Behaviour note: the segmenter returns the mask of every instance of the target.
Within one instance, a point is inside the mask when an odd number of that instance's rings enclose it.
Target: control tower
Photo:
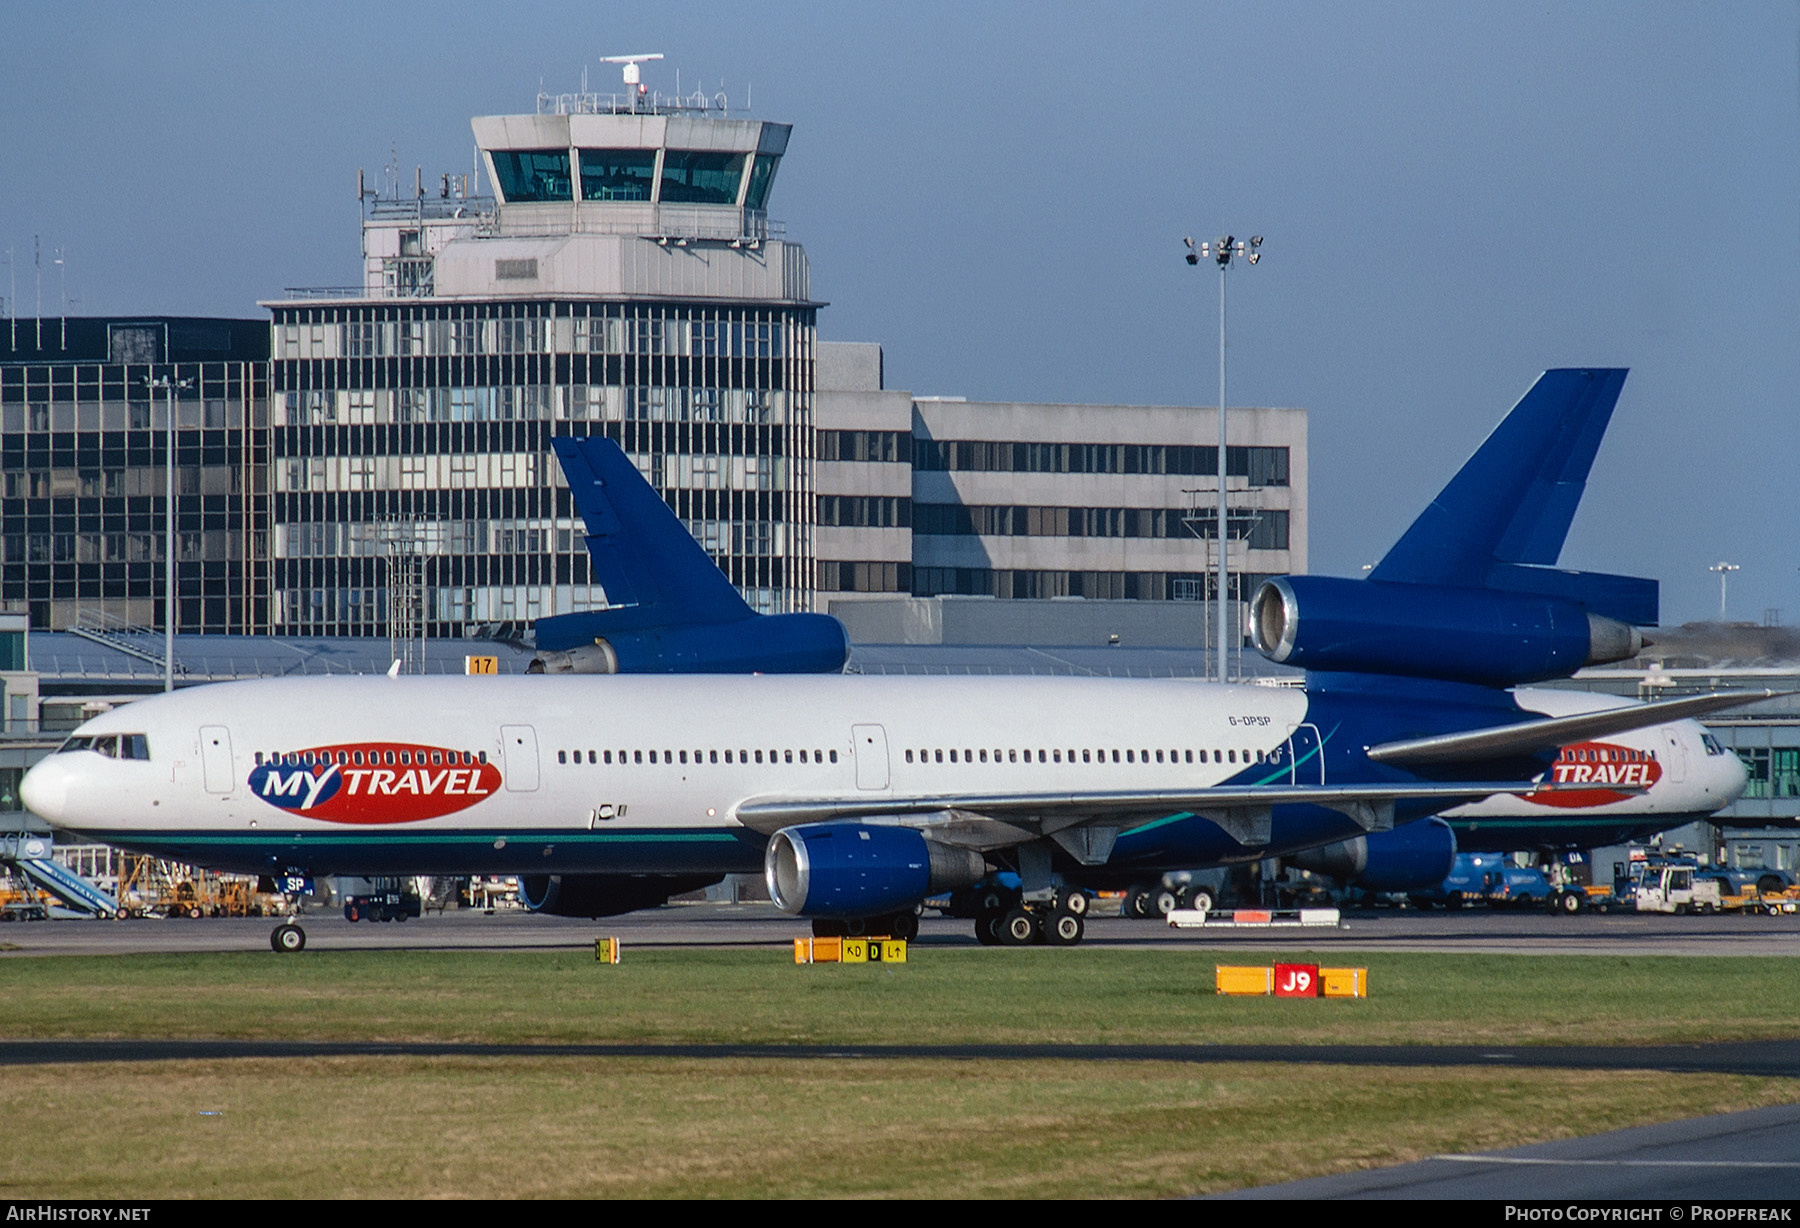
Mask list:
[[[473,628],[521,629],[540,616],[600,606],[578,524],[548,448],[551,435],[604,433],[618,440],[757,609],[779,611],[806,607],[813,571],[813,410],[817,321],[805,253],[766,212],[791,126],[741,117],[719,96],[662,97],[635,81],[638,56],[628,61],[625,94],[539,95],[536,113],[472,120],[487,196],[464,174],[369,191],[361,180],[363,284],[335,290],[294,290],[272,303],[274,630],[292,634],[381,634],[418,624],[430,635],[463,635]]]

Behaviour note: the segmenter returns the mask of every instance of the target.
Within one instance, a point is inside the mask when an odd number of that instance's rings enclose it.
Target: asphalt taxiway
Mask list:
[[[1800,1191],[1800,1106],[1786,1105],[1684,1120],[1499,1151],[1440,1155],[1410,1164],[1253,1188],[1215,1196],[1226,1200],[1379,1200],[1424,1199],[1503,1200],[1539,1203],[1565,1200],[1700,1201],[1730,1205],[1770,1200],[1790,1203]]]
[[[1679,917],[1650,914],[1560,915],[1471,910],[1460,912],[1372,911],[1346,914],[1339,927],[1174,930],[1160,923],[1111,917],[1090,918],[1085,943],[1097,947],[1169,946],[1252,952],[1269,950],[1375,951],[1501,954],[1614,954],[1712,956],[1800,956],[1800,916],[1741,916]],[[454,910],[401,923],[347,922],[337,910],[316,910],[301,917],[310,950],[403,949],[521,950],[591,948],[595,936],[617,935],[628,948],[785,947],[811,927],[766,903],[681,905],[599,920],[546,917],[513,910]],[[32,922],[0,925],[0,959],[24,956],[268,950],[271,918]],[[974,945],[971,922],[927,915],[917,942],[923,946]]]

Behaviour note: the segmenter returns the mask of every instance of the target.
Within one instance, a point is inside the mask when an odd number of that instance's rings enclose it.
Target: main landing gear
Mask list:
[[[1022,946],[1040,944],[1072,946],[1081,942],[1084,935],[1088,896],[1077,890],[1059,890],[1050,901],[1026,902],[1019,893],[992,888],[985,895],[975,921],[975,936],[982,945]]]

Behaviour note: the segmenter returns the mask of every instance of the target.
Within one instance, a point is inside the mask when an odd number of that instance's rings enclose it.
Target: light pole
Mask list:
[[[145,379],[146,387],[152,391],[159,389],[165,391],[166,420],[165,493],[165,600],[164,605],[165,633],[164,690],[173,691],[176,571],[175,564],[175,415],[173,405],[173,391],[192,387],[193,379],[175,379],[165,375]]]
[[[1741,569],[1741,566],[1722,561],[1709,567],[1708,570],[1719,575],[1720,585],[1720,607],[1719,622],[1726,622],[1726,599],[1728,574]]]
[[[1187,251],[1185,258],[1189,266],[1197,266],[1203,257],[1217,262],[1220,274],[1218,438],[1217,467],[1218,498],[1217,511],[1217,534],[1219,550],[1217,569],[1218,617],[1218,644],[1217,677],[1220,682],[1227,681],[1228,629],[1234,607],[1228,596],[1228,561],[1226,335],[1226,275],[1235,257],[1244,256],[1250,265],[1258,264],[1263,237],[1252,236],[1247,244],[1227,234],[1213,243],[1202,242],[1197,248],[1192,237],[1183,238]]]

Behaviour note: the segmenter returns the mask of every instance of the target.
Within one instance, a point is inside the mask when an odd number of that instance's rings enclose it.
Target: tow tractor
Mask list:
[[[1637,880],[1631,899],[1637,911],[1682,914],[1720,912],[1721,896],[1717,879],[1698,877],[1697,866],[1671,864],[1646,868],[1641,878]]]

